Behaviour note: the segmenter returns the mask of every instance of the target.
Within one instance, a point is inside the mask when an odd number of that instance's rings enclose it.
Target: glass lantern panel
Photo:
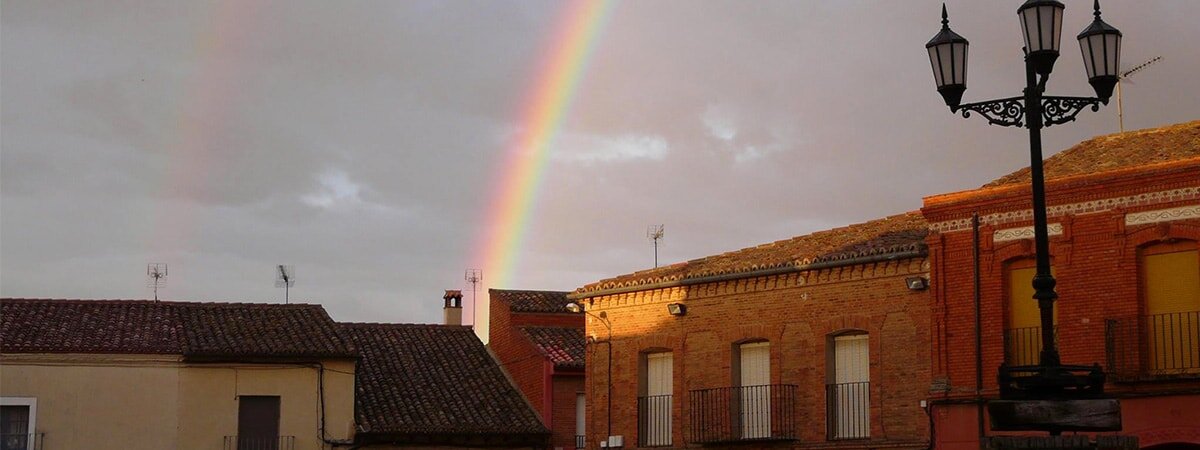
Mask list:
[[[1022,12],[1020,15],[1023,37],[1025,42],[1025,48],[1032,51],[1033,47],[1031,38],[1036,34],[1036,16],[1033,8]]]
[[[1094,62],[1095,60],[1095,53],[1092,46],[1090,36],[1079,39],[1080,47],[1084,65],[1089,79],[1095,76]]]
[[[1104,75],[1117,75],[1119,70],[1120,42],[1120,37],[1115,34],[1105,35],[1106,67],[1109,71]]]
[[[1062,20],[1063,9],[1057,8],[1052,8],[1054,15],[1053,19],[1054,23],[1052,40],[1052,44],[1055,50],[1059,49],[1061,40]]]
[[[926,49],[928,50],[936,85],[939,88],[943,86],[943,80],[940,62],[940,58],[938,56],[938,46],[933,46]]]
[[[938,46],[939,50],[940,65],[942,72],[942,78],[943,84],[938,87],[955,83],[954,76],[958,69],[955,65],[956,61],[953,59],[952,44],[943,44]]]
[[[955,62],[954,71],[954,77],[951,84],[958,84],[965,85],[966,79],[966,72],[967,44],[963,43],[954,43],[952,48],[953,58]]]
[[[1039,50],[1058,50],[1058,43],[1055,38],[1059,35],[1057,29],[1061,18],[1058,9],[1052,6],[1042,6],[1037,8],[1039,21]]]

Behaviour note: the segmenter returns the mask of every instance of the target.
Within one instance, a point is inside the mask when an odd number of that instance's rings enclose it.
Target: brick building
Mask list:
[[[584,323],[582,314],[568,312],[565,307],[568,302],[567,292],[489,289],[490,309],[489,347],[513,379],[515,384],[534,407],[542,421],[552,432],[551,445],[555,448],[582,448],[584,431],[583,413],[584,397]]]
[[[1057,281],[1056,332],[1064,364],[1102,364],[1110,375],[1106,391],[1121,397],[1124,433],[1138,436],[1143,447],[1183,448],[1200,446],[1200,284],[1197,244],[1200,239],[1200,121],[1102,137],[1087,140],[1044,161],[1052,264]],[[997,397],[996,368],[1003,362],[1035,365],[1041,345],[1036,303],[1032,298],[1033,250],[1029,172],[1025,169],[1001,178],[975,190],[928,197],[922,210],[932,229],[928,242],[933,299],[932,411],[936,448],[977,450],[980,436],[990,434],[978,403]],[[979,328],[976,328],[974,216],[978,215]]]
[[[929,292],[925,290],[927,266],[924,240],[928,227],[919,213],[913,212],[604,280],[581,288],[569,296],[587,310],[587,448],[597,448],[607,435],[609,447],[707,447],[756,448],[927,448],[928,420],[919,405],[929,389]]]

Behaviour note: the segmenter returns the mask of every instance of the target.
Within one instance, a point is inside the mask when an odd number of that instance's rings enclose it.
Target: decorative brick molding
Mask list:
[[[993,237],[993,242],[998,242],[1023,239],[1032,239],[1035,237],[1034,226],[1025,226],[1027,227],[1009,228],[995,231]],[[1047,231],[1049,236],[1062,235],[1063,231],[1063,227],[1061,223],[1052,223],[1047,225]]]
[[[1180,207],[1133,213],[1129,213],[1125,215],[1125,225],[1135,225],[1187,219],[1196,219],[1200,218],[1200,205],[1193,205]]]
[[[1047,206],[1047,217],[1053,217],[1109,211],[1114,209],[1179,201],[1200,199],[1200,186],[1176,189],[1082,202]],[[980,216],[980,225],[997,225],[1032,220],[1032,209],[1000,212]],[[970,230],[971,226],[970,217],[933,223],[928,226],[931,230],[943,233]]]

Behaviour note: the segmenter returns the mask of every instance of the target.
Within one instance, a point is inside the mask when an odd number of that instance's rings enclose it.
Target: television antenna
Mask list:
[[[658,250],[659,242],[663,239],[665,234],[664,225],[661,224],[657,225],[652,225],[647,228],[647,238],[653,242],[654,250],[654,267],[658,268]]]
[[[166,282],[166,278],[168,274],[168,267],[166,263],[149,263],[147,266],[147,287],[153,289],[154,295],[154,300],[158,302],[158,291],[160,287],[165,287]]]
[[[290,287],[294,286],[295,282],[295,270],[293,265],[276,265],[276,273],[275,288],[285,288],[285,304],[290,303],[289,295]]]
[[[1116,87],[1116,92],[1118,111],[1120,132],[1124,133],[1123,118],[1123,106],[1122,101],[1121,86],[1124,81],[1132,75],[1162,60],[1163,56],[1156,56],[1124,72],[1120,73]]]
[[[477,312],[478,308],[477,299],[477,285],[483,280],[482,271],[479,269],[467,269],[464,274],[464,280],[468,282],[472,285],[472,323],[471,325],[474,330],[477,322]]]

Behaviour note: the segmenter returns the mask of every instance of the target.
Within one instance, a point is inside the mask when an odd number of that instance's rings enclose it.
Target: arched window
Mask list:
[[[1144,306],[1144,331],[1146,338],[1146,362],[1151,373],[1162,374],[1200,372],[1200,257],[1196,241],[1185,240],[1148,246],[1141,250],[1141,283]]]
[[[827,432],[829,440],[850,439],[865,439],[870,437],[870,394],[869,351],[869,335],[863,332],[852,332],[832,336],[829,345],[830,354],[827,360]]]
[[[1009,263],[1005,267],[1006,317],[1004,338],[1005,360],[1009,365],[1038,365],[1042,345],[1040,311],[1037,300],[1033,299],[1034,291],[1032,281],[1036,273],[1036,264],[1034,259],[1023,259]],[[1053,309],[1055,326],[1057,323],[1057,301]]]

